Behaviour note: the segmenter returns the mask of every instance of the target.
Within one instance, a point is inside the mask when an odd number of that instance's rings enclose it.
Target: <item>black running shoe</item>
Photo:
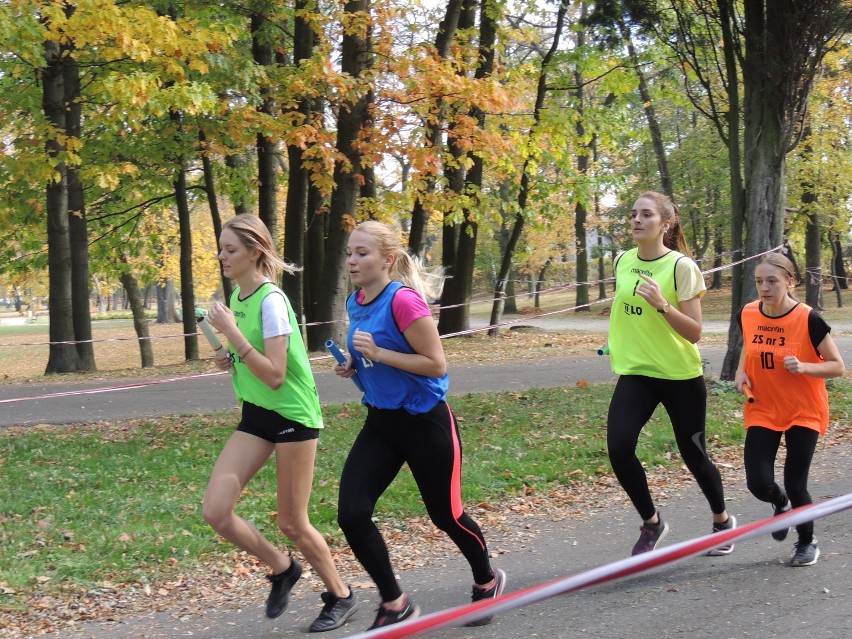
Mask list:
[[[736,519],[733,515],[729,515],[727,521],[719,523],[714,522],[712,528],[713,533],[736,528]],[[728,543],[728,544],[712,549],[706,553],[706,556],[723,556],[731,553],[734,549],[734,543]]]
[[[788,512],[791,508],[790,502],[785,494],[783,505],[773,505],[774,517]],[[786,539],[789,531],[789,526],[781,529],[773,531],[771,534],[772,538],[778,541],[782,541]]]
[[[289,594],[292,588],[301,576],[302,572],[302,565],[295,559],[291,557],[291,566],[285,571],[276,575],[267,575],[266,577],[271,583],[271,590],[267,599],[266,616],[270,618],[276,618],[282,614],[287,607],[289,599]]]
[[[356,610],[358,604],[353,590],[350,587],[350,595],[345,598],[337,597],[328,592],[321,593],[321,597],[325,605],[320,614],[309,627],[309,632],[322,632],[336,629],[343,625]]]
[[[472,594],[471,601],[475,602],[489,599],[493,599],[500,596],[504,590],[506,579],[505,571],[498,569],[494,573],[494,584],[489,588],[482,588],[475,585],[472,588]],[[484,626],[490,623],[493,619],[493,615],[489,615],[469,622],[466,625],[470,627]]]
[[[799,567],[810,566],[816,564],[820,553],[815,537],[810,543],[803,543],[801,540],[796,542],[794,546],[795,550],[790,562],[790,566]]]
[[[373,623],[367,630],[371,630],[399,623],[406,620],[415,618],[420,615],[420,608],[412,603],[406,594],[402,609],[395,611],[389,610],[382,605],[378,608],[376,617]]]
[[[630,555],[637,555],[654,550],[656,546],[665,536],[669,530],[668,524],[664,522],[660,516],[657,524],[652,524],[644,523],[640,528],[640,537],[635,544]]]

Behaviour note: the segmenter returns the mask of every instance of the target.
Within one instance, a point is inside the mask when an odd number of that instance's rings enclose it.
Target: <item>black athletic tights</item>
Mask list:
[[[774,506],[783,506],[788,496],[792,508],[813,503],[807,487],[809,471],[819,435],[818,431],[805,427],[795,426],[785,431],[775,431],[759,426],[747,427],[744,451],[744,459],[748,490],[759,500],[770,503]],[[786,453],[783,473],[785,493],[774,480],[774,466],[782,435],[785,437]],[[813,522],[807,522],[796,527],[800,542],[809,543],[813,540]]]
[[[386,545],[372,517],[377,501],[399,472],[404,463],[408,464],[432,522],[452,539],[470,564],[475,584],[487,584],[493,577],[485,541],[478,525],[464,512],[461,499],[461,444],[455,420],[447,404],[441,402],[428,413],[412,415],[403,409],[387,410],[369,407],[366,421],[355,441],[344,466],[340,483],[338,509],[338,522],[354,554],[376,584],[383,601],[393,601],[402,594],[393,570]]]
[[[662,403],[670,418],[680,454],[709,503],[714,515],[725,511],[724,493],[720,473],[707,454],[705,444],[706,388],[704,380],[701,376],[688,380],[666,380],[637,375],[622,375],[618,380],[609,407],[607,430],[607,442],[610,461],[616,476],[643,520],[648,520],[656,513],[656,507],[650,493],[645,472],[635,453],[640,432],[652,415],[658,404]]]

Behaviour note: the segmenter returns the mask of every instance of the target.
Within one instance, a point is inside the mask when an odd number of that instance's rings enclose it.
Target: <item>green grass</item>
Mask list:
[[[238,418],[234,411],[199,417],[178,417],[99,426],[13,428],[0,432],[0,608],[19,606],[24,597],[37,593],[86,590],[97,585],[158,581],[214,560],[233,547],[219,539],[201,518],[200,503],[214,461]],[[452,400],[462,431],[465,457],[464,486],[466,503],[497,502],[532,487],[543,494],[548,486],[592,480],[611,471],[606,457],[605,424],[611,384],[586,387],[466,395]],[[329,540],[342,542],[335,515],[338,480],[346,453],[363,419],[363,409],[357,404],[325,407],[326,429],[321,438],[311,512],[312,521]],[[712,448],[742,444],[741,398],[722,383],[709,393],[708,440]],[[264,532],[277,537],[274,467],[269,463],[249,485],[238,509]],[[411,475],[405,469],[380,503],[379,517],[397,522],[424,512]],[[641,438],[641,456],[647,465],[679,463],[671,433],[665,413],[658,411]],[[831,388],[833,414],[847,420],[852,406],[847,381],[836,381]]]

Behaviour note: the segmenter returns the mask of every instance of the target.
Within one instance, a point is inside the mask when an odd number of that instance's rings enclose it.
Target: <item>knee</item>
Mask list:
[[[204,499],[202,506],[202,518],[217,532],[224,529],[232,514],[230,508],[223,507],[211,500]]]
[[[747,474],[746,481],[749,492],[758,499],[765,502],[772,502],[772,490],[774,485],[774,481],[767,481],[763,478]]]
[[[638,461],[635,451],[635,447],[628,444],[624,444],[615,442],[608,442],[608,455],[610,462],[614,469],[628,465]]]
[[[347,536],[360,530],[368,526],[372,523],[372,511],[352,505],[339,503],[337,517],[338,524],[340,528]]]
[[[306,530],[306,523],[294,518],[286,516],[282,516],[279,512],[278,527],[285,537],[291,540],[298,540],[303,536]]]

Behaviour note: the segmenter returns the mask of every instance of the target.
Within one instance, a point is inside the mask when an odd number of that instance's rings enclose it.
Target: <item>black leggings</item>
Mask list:
[[[707,454],[705,442],[706,390],[704,379],[700,376],[689,380],[666,380],[637,375],[623,375],[618,379],[609,408],[607,427],[607,442],[610,461],[617,478],[643,520],[651,519],[657,511],[649,490],[646,474],[636,454],[638,439],[642,429],[653,414],[658,404],[662,403],[670,418],[680,454],[709,503],[713,514],[720,514],[725,511],[724,493],[720,473]]]
[[[770,503],[774,506],[784,506],[788,496],[792,508],[813,503],[807,487],[809,471],[819,436],[818,431],[805,427],[795,426],[783,432],[757,426],[747,427],[744,451],[744,460],[748,489],[759,500]],[[786,455],[783,473],[785,493],[774,480],[774,466],[782,435],[785,437]],[[813,538],[814,525],[812,521],[795,526],[800,540],[809,544]]]
[[[369,407],[366,420],[350,451],[343,470],[339,488],[338,522],[354,554],[376,584],[383,602],[392,601],[403,595],[391,565],[387,548],[378,528],[372,519],[377,501],[399,472],[404,463],[408,464],[432,522],[452,539],[470,564],[475,583],[487,584],[493,577],[485,541],[479,526],[464,512],[461,500],[461,443],[455,420],[447,403],[441,402],[428,413],[412,415],[403,409],[387,410]]]

